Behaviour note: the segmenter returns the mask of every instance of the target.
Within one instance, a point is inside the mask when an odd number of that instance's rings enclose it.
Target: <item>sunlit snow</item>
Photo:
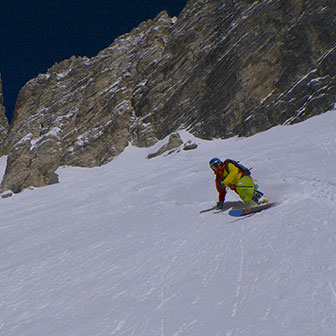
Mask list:
[[[6,336],[122,336],[238,336],[314,336],[336,336],[336,112],[332,111],[293,126],[280,126],[249,138],[234,138],[226,140],[202,141],[182,131],[183,141],[193,140],[199,145],[196,150],[176,152],[149,160],[145,157],[155,149],[138,149],[130,146],[117,158],[103,167],[90,169],[63,167],[58,169],[59,183],[42,188],[30,189],[0,201],[0,334]],[[252,175],[266,196],[281,203],[277,206],[252,216],[237,219],[224,212],[199,212],[214,205],[217,199],[213,176],[207,164],[213,156],[238,160],[252,169]],[[237,195],[230,191],[226,201],[238,201]],[[3,174],[6,160],[3,156],[0,166]]]

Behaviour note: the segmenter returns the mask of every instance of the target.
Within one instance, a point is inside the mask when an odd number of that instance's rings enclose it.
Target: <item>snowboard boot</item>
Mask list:
[[[255,190],[253,195],[252,200],[259,205],[264,204],[268,202],[269,201],[265,198],[263,193],[257,190]]]
[[[259,205],[260,205],[268,203],[268,199],[267,199],[263,196],[259,199],[258,204]]]

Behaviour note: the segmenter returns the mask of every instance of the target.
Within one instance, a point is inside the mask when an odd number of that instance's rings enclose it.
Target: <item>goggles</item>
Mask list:
[[[215,163],[212,165],[211,164],[211,169],[215,172],[219,171],[218,170],[221,166],[221,164],[217,162]]]

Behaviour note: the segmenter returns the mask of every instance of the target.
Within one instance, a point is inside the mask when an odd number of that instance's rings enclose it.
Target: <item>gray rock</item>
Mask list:
[[[7,191],[6,191],[1,194],[1,198],[5,199],[6,198],[12,197],[13,195],[13,193],[9,190]]]
[[[197,144],[190,141],[188,141],[188,142],[184,144],[183,149],[183,150],[187,151],[189,150],[193,150],[198,148],[198,145]]]
[[[168,142],[168,143],[159,148],[156,152],[150,154],[146,157],[149,159],[156,157],[163,154],[164,153],[168,152],[168,154],[171,154],[172,152],[183,144],[183,142],[179,134],[177,133],[173,133],[175,134],[170,135]]]
[[[0,155],[1,157],[4,153],[4,141],[7,136],[9,127],[7,117],[6,119],[5,112],[5,108],[3,104],[4,103],[3,99],[2,84],[1,73],[0,75]]]

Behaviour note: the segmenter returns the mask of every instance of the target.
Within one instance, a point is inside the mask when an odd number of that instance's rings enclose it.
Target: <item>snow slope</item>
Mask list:
[[[0,336],[91,336],[95,335],[160,336],[234,336],[336,335],[336,112],[332,111],[293,126],[279,126],[250,138],[207,141],[195,139],[185,131],[181,133],[185,141],[192,139],[200,145],[197,150],[180,152],[147,160],[146,155],[155,150],[129,147],[121,156],[103,167],[90,169],[64,167],[57,171],[60,183],[33,190],[27,190],[8,199],[0,199]],[[275,208],[238,220],[224,212],[199,214],[200,210],[211,207],[217,200],[213,177],[207,162],[214,156],[236,159],[253,169],[253,175],[260,187],[270,199],[282,202]],[[226,199],[230,202],[239,201],[231,190]],[[1,158],[1,169],[4,170],[5,158]]]

